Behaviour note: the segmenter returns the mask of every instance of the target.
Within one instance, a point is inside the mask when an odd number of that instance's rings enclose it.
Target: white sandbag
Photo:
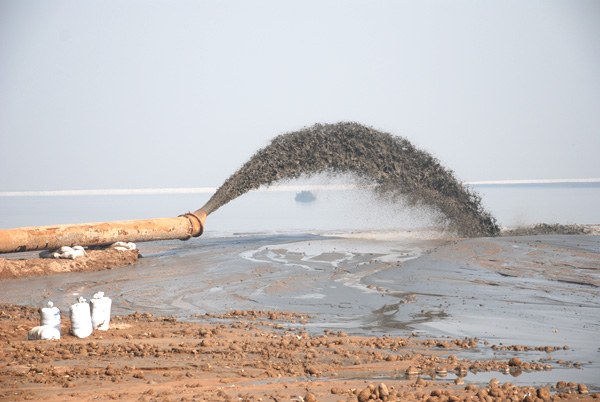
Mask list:
[[[63,246],[57,251],[61,254],[59,258],[66,259],[75,259],[81,257],[87,256],[87,254],[82,246],[75,246],[71,247]]]
[[[51,326],[47,326],[43,325],[43,326],[34,327],[28,332],[27,336],[27,340],[43,340],[60,339],[60,332],[55,328]]]
[[[56,251],[60,254],[62,254],[68,252],[72,252],[73,250],[74,249],[68,246],[62,246]]]
[[[39,253],[40,258],[73,259],[80,258],[78,257],[88,256],[85,250],[82,246],[75,246],[71,247],[67,246],[63,246],[58,249],[53,251],[51,250],[45,250]]]
[[[47,304],[47,307],[40,309],[41,326],[48,326],[53,327],[60,333],[61,320],[60,311],[58,308],[53,306],[53,302],[49,301]]]
[[[128,242],[123,242],[119,241],[112,244],[108,247],[121,251],[134,250],[138,247],[134,244],[136,243]]]
[[[86,303],[84,297],[79,297],[78,302],[70,307],[71,330],[71,334],[79,338],[84,338],[88,336],[92,333],[92,326],[90,309],[90,305]]]
[[[105,331],[109,329],[109,325],[111,308],[112,301],[109,297],[104,297],[104,292],[97,292],[90,301],[91,305],[91,314],[92,326],[94,330],[103,330]]]
[[[67,259],[75,259],[80,257],[87,256],[87,253],[82,249],[84,248],[78,249],[74,249],[72,251],[61,254],[60,258]]]

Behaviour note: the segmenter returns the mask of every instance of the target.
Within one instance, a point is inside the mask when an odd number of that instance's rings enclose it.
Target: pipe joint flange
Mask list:
[[[181,217],[185,217],[190,221],[191,227],[192,229],[190,235],[186,238],[181,240],[188,240],[193,237],[198,237],[202,235],[203,233],[203,224],[199,217],[194,214],[194,213],[189,212],[187,213],[179,216]]]

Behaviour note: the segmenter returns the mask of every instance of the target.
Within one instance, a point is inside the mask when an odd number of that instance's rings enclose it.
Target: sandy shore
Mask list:
[[[599,329],[600,236],[528,236],[455,240],[433,233],[356,233],[308,235],[303,233],[208,236],[193,241],[139,244],[142,259],[120,268],[1,280],[0,286],[1,394],[3,400],[264,400],[349,401],[373,399],[390,400],[550,400],[583,400],[596,398],[600,387],[600,356],[596,340]],[[89,338],[79,339],[69,335],[68,306],[80,295],[87,298],[100,289],[113,299],[113,318],[110,331],[95,331]],[[40,324],[36,309],[52,299],[63,313],[62,340],[41,342],[24,341],[28,330]]]

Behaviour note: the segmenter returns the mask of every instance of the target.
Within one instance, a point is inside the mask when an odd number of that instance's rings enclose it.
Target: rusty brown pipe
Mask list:
[[[191,213],[187,213],[174,218],[163,218],[142,220],[119,221],[100,223],[95,223],[33,227],[26,227],[14,229],[0,229],[0,253],[7,253],[42,250],[78,245],[85,246],[108,245],[118,241],[133,242],[139,242],[176,239],[185,240],[199,236],[203,233],[204,225],[207,215],[203,208]]]

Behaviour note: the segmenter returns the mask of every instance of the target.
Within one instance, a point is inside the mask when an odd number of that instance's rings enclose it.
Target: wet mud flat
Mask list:
[[[296,233],[213,235],[191,241],[140,244],[141,258],[134,265],[111,270],[3,280],[0,286],[0,303],[39,307],[51,299],[63,312],[63,325],[69,325],[65,313],[78,295],[88,297],[100,290],[113,299],[114,329],[82,340],[66,335],[61,341],[41,343],[24,342],[25,333],[37,318],[23,312],[21,319],[30,321],[14,326],[14,318],[1,316],[2,332],[12,341],[3,343],[8,361],[3,362],[4,384],[22,379],[11,389],[73,398],[63,382],[28,384],[53,366],[79,369],[94,367],[85,381],[73,383],[79,398],[87,392],[86,384],[118,386],[138,380],[140,393],[120,396],[126,400],[154,388],[154,394],[143,394],[146,400],[179,400],[183,397],[211,400],[278,398],[289,400],[313,392],[319,400],[360,400],[354,391],[383,383],[406,395],[398,399],[451,400],[446,391],[458,399],[476,395],[482,388],[490,397],[492,384],[523,389],[531,388],[530,396],[547,387],[552,398],[590,398],[600,389],[600,359],[596,335],[599,331],[600,236],[531,236],[467,239],[448,238],[437,232],[385,233]],[[270,352],[247,353],[245,349],[225,353],[203,348],[201,331],[222,331],[219,345],[229,347],[241,334],[253,334],[249,339],[268,337],[271,345],[284,339],[309,340],[298,354],[276,356]],[[101,372],[122,352],[109,352],[103,360],[93,354],[94,342],[117,350],[127,344],[160,343],[162,338],[170,341],[152,354],[143,352],[141,361],[120,362],[118,377]],[[181,383],[168,378],[157,387],[158,379],[134,377],[141,366],[146,377],[167,367],[180,367]],[[353,348],[361,357],[335,353],[335,344],[328,337],[358,339]],[[249,365],[291,368],[249,377]],[[204,363],[214,366],[215,356],[233,358],[215,375]],[[63,348],[75,355],[84,347],[89,356],[62,360]],[[29,356],[12,365],[17,349]],[[590,394],[579,394],[579,384],[584,384]],[[319,361],[331,351],[337,359]],[[184,363],[175,363],[170,359],[184,356]],[[46,348],[53,348],[49,355],[44,355]],[[188,373],[196,379],[193,387]],[[342,394],[332,393],[337,386]],[[470,394],[466,386],[477,390]],[[178,349],[189,351],[179,355]]]

